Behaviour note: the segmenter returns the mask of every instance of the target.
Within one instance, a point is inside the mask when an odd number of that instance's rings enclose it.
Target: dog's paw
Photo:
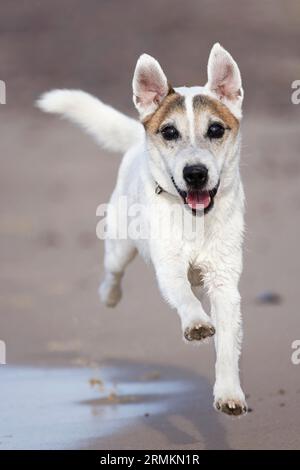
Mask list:
[[[220,411],[228,415],[233,416],[239,416],[243,415],[247,413],[248,409],[246,402],[244,400],[236,399],[229,399],[221,400],[223,399],[219,399],[217,400],[216,400],[214,405],[217,411]]]
[[[193,342],[196,341],[198,342],[214,335],[215,333],[215,328],[210,324],[200,323],[200,322],[190,327],[186,327],[184,330],[184,339],[189,342]]]
[[[113,285],[104,281],[103,281],[99,288],[98,292],[100,297],[100,300],[108,307],[115,307],[119,302],[121,300],[122,294],[121,286],[118,284],[113,284]]]

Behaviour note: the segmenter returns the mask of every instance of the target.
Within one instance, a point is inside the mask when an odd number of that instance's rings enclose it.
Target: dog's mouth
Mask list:
[[[212,190],[202,189],[190,189],[186,191],[181,190],[177,185],[173,177],[172,176],[172,181],[177,191],[183,200],[184,204],[190,209],[191,209],[194,215],[198,213],[202,213],[206,214],[210,210],[211,210],[214,204],[214,199],[218,191],[220,180],[217,184]]]

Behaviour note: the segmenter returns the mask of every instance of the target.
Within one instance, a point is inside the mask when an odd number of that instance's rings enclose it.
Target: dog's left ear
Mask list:
[[[140,115],[141,119],[143,119],[148,115],[154,112],[158,107],[162,100],[166,97],[169,92],[169,87],[167,79],[159,63],[154,58],[147,54],[142,54],[137,61],[132,84],[133,88],[133,101]]]
[[[218,43],[215,43],[211,50],[208,62],[208,81],[206,85],[207,89],[220,100],[224,102],[228,107],[237,117],[241,117],[241,109],[244,92],[243,94],[241,75],[237,64],[229,53]]]

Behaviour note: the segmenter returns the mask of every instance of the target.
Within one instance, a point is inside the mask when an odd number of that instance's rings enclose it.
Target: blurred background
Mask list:
[[[291,104],[292,82],[300,77],[300,2],[296,0],[271,0],[244,2],[236,0],[154,0],[150,2],[111,0],[27,0],[23,2],[2,0],[0,20],[0,79],[7,83],[7,105],[0,105],[1,138],[0,143],[1,174],[0,197],[1,276],[0,289],[0,339],[6,342],[8,364],[45,367],[103,366],[108,360],[155,369],[164,375],[169,370],[188,381],[205,384],[201,402],[196,391],[179,418],[173,408],[168,424],[157,415],[154,425],[130,421],[127,432],[85,443],[83,447],[197,448],[222,448],[297,448],[300,444],[299,432],[300,367],[291,363],[292,342],[300,337],[298,298],[299,288],[300,184],[299,128],[300,106]],[[97,205],[107,201],[114,185],[120,160],[119,156],[105,154],[92,140],[70,124],[55,117],[43,115],[33,105],[42,92],[52,88],[81,88],[135,117],[131,94],[131,80],[137,57],[145,51],[159,60],[172,85],[203,85],[206,81],[206,66],[210,48],[217,41],[230,51],[240,67],[245,93],[241,169],[247,197],[245,263],[241,284],[245,333],[241,365],[243,381],[252,413],[237,422],[215,414],[212,408],[212,387],[214,375],[214,354],[212,344],[196,348],[183,344],[178,317],[161,299],[152,270],[137,259],[130,267],[124,281],[124,298],[117,308],[111,312],[98,301],[97,290],[102,273],[103,244],[95,237]]]

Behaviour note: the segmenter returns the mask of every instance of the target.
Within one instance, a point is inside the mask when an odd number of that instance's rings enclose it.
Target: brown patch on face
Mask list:
[[[184,108],[184,96],[178,94],[170,87],[168,95],[164,99],[161,103],[157,110],[143,121],[143,124],[146,130],[151,133],[156,133],[159,129],[162,123],[165,119],[168,114],[175,110],[180,110],[178,111],[183,112]]]
[[[200,111],[205,109],[211,111],[211,113],[219,117],[224,123],[228,127],[236,133],[239,128],[239,121],[224,104],[217,100],[207,96],[203,95],[196,95],[193,100],[193,104],[195,112]]]

